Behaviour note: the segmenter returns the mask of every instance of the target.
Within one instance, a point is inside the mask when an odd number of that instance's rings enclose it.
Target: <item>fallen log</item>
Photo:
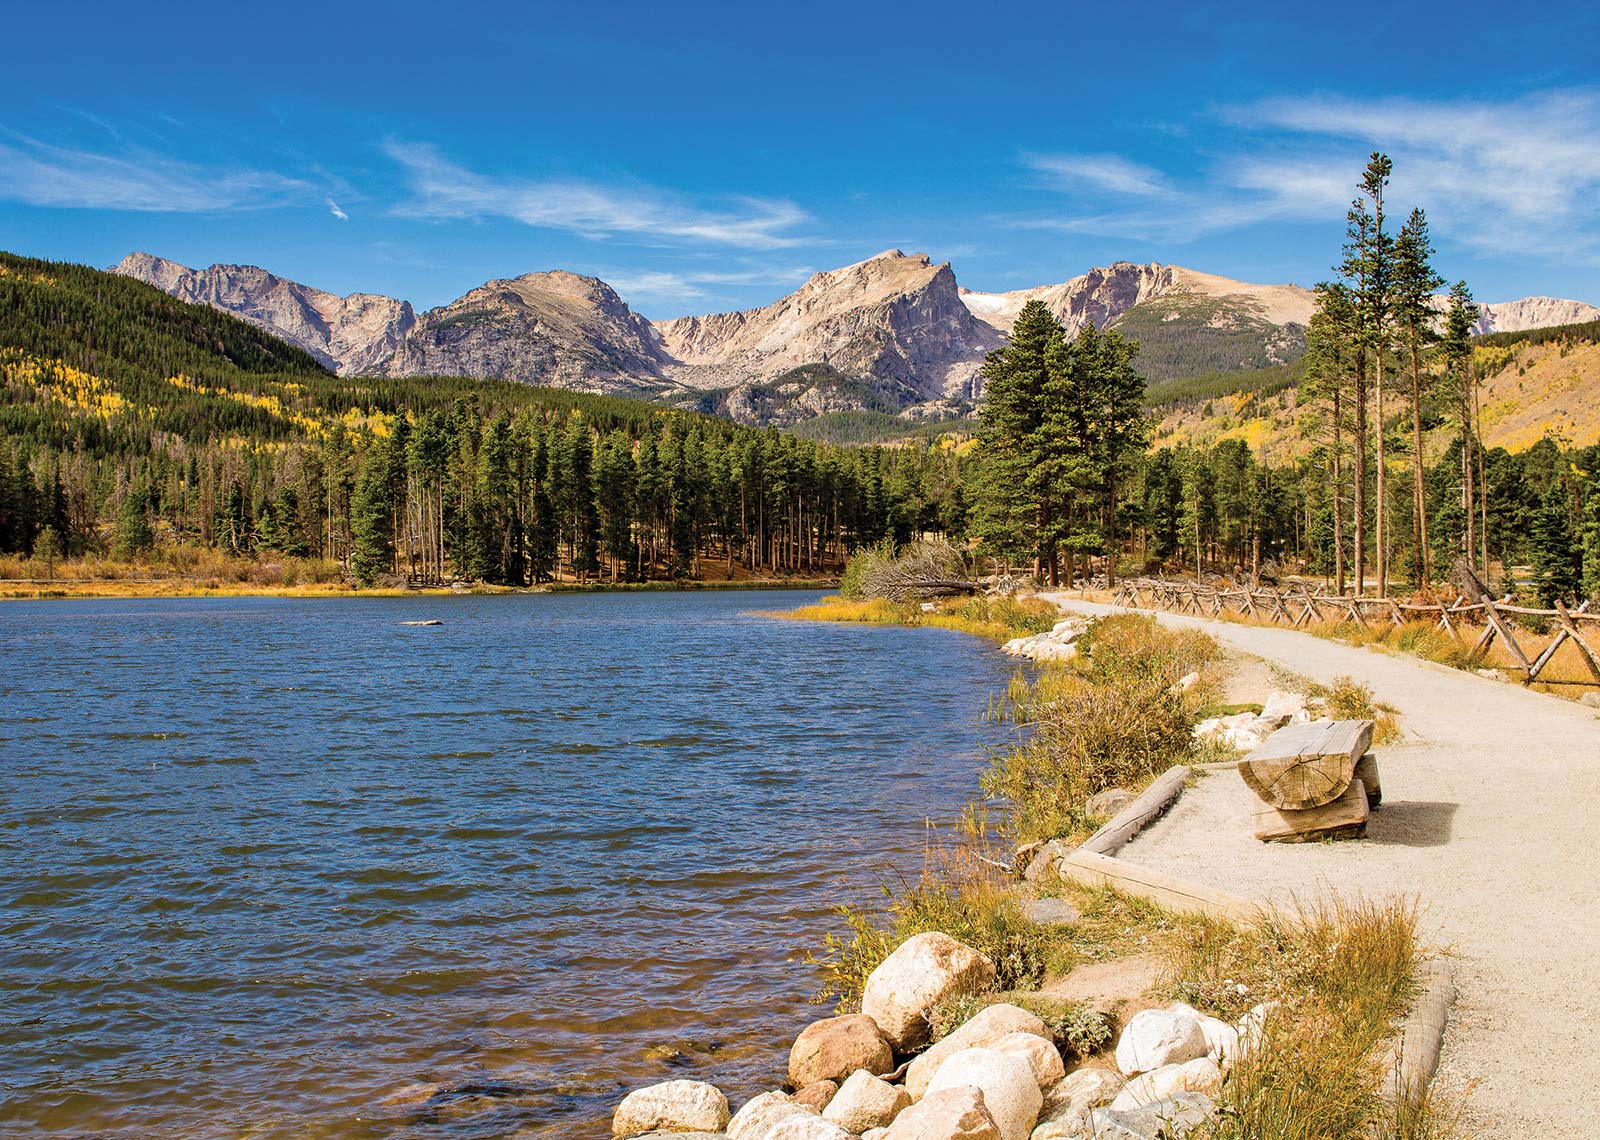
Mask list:
[[[1257,809],[1253,818],[1255,838],[1264,842],[1303,842],[1328,838],[1354,838],[1364,835],[1371,807],[1361,779],[1354,779],[1338,798],[1321,806],[1302,810],[1281,810],[1268,806]]]
[[[1240,776],[1267,805],[1277,809],[1302,810],[1323,806],[1342,795],[1353,780],[1356,763],[1372,743],[1373,723],[1368,719],[1290,725],[1277,731],[1239,763]]]

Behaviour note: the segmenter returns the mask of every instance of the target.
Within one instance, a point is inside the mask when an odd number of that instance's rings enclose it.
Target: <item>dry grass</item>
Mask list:
[[[762,616],[791,620],[823,621],[885,625],[923,626],[950,629],[997,641],[1048,631],[1061,618],[1053,605],[1036,598],[980,597],[935,602],[933,611],[924,612],[918,603],[890,601],[882,598],[850,599],[839,596],[829,596],[816,603],[786,611],[764,611]]]
[[[979,783],[987,799],[1001,805],[1000,833],[1015,842],[1076,836],[1093,828],[1096,821],[1088,813],[1087,800],[1112,786],[1138,791],[1169,767],[1188,758],[1194,747],[1192,727],[1213,686],[1199,684],[1184,692],[1177,682],[1188,673],[1206,671],[1222,660],[1219,646],[1203,633],[1166,630],[1147,617],[1120,616],[1094,621],[1079,642],[1079,654],[1067,669],[1044,670],[1033,682],[1017,677],[994,713],[1018,724],[1023,738],[1008,751],[994,759]]]
[[[1233,1021],[1260,1002],[1278,1003],[1264,1021],[1259,1040],[1233,1065],[1219,1096],[1220,1116],[1208,1135],[1214,1140],[1371,1140],[1373,1136],[1442,1137],[1453,1135],[1455,1117],[1431,1104],[1396,1106],[1389,1097],[1390,1051],[1399,1024],[1414,998],[1414,977],[1426,953],[1418,938],[1416,904],[1400,899],[1377,901],[1330,896],[1247,929],[1207,919],[1178,926],[1162,952],[1169,994]]]

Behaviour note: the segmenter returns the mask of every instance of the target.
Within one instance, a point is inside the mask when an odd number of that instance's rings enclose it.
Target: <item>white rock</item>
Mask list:
[[[1045,1091],[1045,1097],[1038,1124],[1030,1140],[1077,1140],[1083,1133],[1088,1116],[1093,1109],[1110,1103],[1128,1082],[1119,1073],[1099,1068],[1081,1068],[1069,1074]]]
[[[1238,1057],[1242,1057],[1261,1045],[1265,1035],[1267,1021],[1282,1006],[1277,1000],[1259,1004],[1244,1015],[1237,1026]]]
[[[1116,1060],[1119,1069],[1128,1076],[1206,1056],[1207,1044],[1198,1018],[1190,1011],[1182,1009],[1155,1009],[1141,1011],[1135,1015],[1124,1030],[1116,1048]]]
[[[935,1073],[946,1058],[961,1050],[989,1046],[1012,1033],[1019,1032],[1044,1037],[1049,1033],[1042,1020],[1034,1014],[1013,1004],[998,1003],[981,1009],[967,1021],[929,1048],[909,1064],[905,1076],[905,1085],[913,1100],[921,1099]]]
[[[926,1097],[945,1089],[973,1086],[982,1091],[984,1103],[999,1129],[1001,1140],[1028,1140],[1042,1107],[1043,1097],[1028,1062],[1021,1057],[988,1048],[976,1048],[958,1051],[945,1059],[929,1084]]]
[[[910,1094],[902,1087],[891,1084],[864,1070],[858,1070],[845,1081],[823,1112],[822,1116],[852,1133],[862,1133],[869,1129],[888,1126],[899,1112],[911,1104]]]
[[[1173,1098],[1142,1108],[1126,1111],[1104,1108],[1094,1110],[1090,1115],[1085,1133],[1097,1140],[1154,1140],[1158,1137],[1174,1140],[1189,1136],[1213,1118],[1215,1107],[1211,1097],[1198,1093],[1179,1093]]]
[[[986,1104],[984,1092],[975,1086],[962,1086],[933,1092],[899,1114],[882,1140],[1002,1140],[1000,1129]]]
[[[937,1004],[958,994],[980,991],[993,981],[996,967],[987,957],[941,932],[926,932],[906,940],[868,976],[863,993],[862,1011],[876,1022],[885,1039],[897,1050],[909,1051],[926,1041],[930,1028],[925,1014]]]
[[[721,1091],[707,1083],[689,1080],[674,1080],[635,1090],[622,1100],[613,1116],[613,1136],[630,1137],[657,1130],[720,1132],[730,1121],[728,1101]]]
[[[1240,1052],[1238,1029],[1224,1021],[1213,1017],[1200,1017],[1201,1028],[1206,1040],[1208,1056],[1224,1068],[1230,1067]]]
[[[1213,717],[1203,720],[1196,725],[1192,734],[1195,739],[1203,739],[1219,735],[1223,732],[1220,718]]]
[[[871,1128],[861,1134],[861,1140],[881,1140],[888,1135],[889,1130],[887,1127]]]
[[[1028,1032],[1012,1032],[998,1039],[990,1047],[997,1051],[1022,1057],[1028,1064],[1041,1091],[1052,1086],[1065,1076],[1065,1067],[1060,1053],[1052,1041],[1043,1036]]]
[[[852,1133],[835,1123],[819,1116],[807,1114],[803,1116],[790,1116],[781,1120],[766,1132],[760,1135],[760,1140],[854,1140]]]
[[[1165,1066],[1146,1073],[1130,1081],[1109,1106],[1115,1111],[1130,1111],[1166,1100],[1181,1092],[1213,1093],[1221,1085],[1223,1074],[1217,1063],[1207,1056],[1181,1063]]]
[[[1200,680],[1201,676],[1199,672],[1190,672],[1179,679],[1175,687],[1178,692],[1183,693],[1190,691]]]
[[[772,1127],[785,1118],[795,1115],[818,1115],[811,1108],[795,1103],[789,1095],[778,1091],[761,1094],[751,1099],[733,1115],[726,1129],[727,1140],[761,1140]]]
[[[1280,724],[1287,723],[1298,715],[1306,711],[1306,695],[1297,693],[1272,690],[1263,704],[1261,718],[1276,720]]]

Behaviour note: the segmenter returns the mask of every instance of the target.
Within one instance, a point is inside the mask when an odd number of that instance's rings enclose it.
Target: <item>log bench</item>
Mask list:
[[[1375,757],[1369,752],[1374,726],[1370,719],[1292,724],[1279,730],[1238,763],[1240,775],[1262,802],[1252,816],[1256,838],[1270,843],[1364,836],[1369,812],[1382,798]]]

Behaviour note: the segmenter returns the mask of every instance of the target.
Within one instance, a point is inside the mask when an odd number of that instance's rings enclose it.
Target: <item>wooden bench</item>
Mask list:
[[[1239,762],[1238,769],[1245,782],[1262,801],[1253,818],[1256,838],[1264,841],[1291,842],[1325,838],[1357,837],[1364,835],[1369,812],[1382,799],[1375,758],[1369,751],[1374,726],[1370,719],[1294,724],[1279,730]]]

